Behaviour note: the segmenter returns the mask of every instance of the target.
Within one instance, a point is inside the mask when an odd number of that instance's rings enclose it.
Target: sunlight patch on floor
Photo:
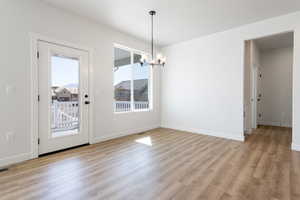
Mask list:
[[[152,141],[150,136],[146,136],[148,137],[145,137],[135,140],[137,143],[146,144],[144,145],[152,146]]]

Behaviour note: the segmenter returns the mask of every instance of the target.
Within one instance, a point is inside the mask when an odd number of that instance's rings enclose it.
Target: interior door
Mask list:
[[[88,143],[89,142],[88,125],[88,107],[89,103],[88,86],[88,52],[56,44],[40,41],[38,44],[38,52],[39,57],[38,61],[39,67],[39,154],[43,154],[76,146]]]

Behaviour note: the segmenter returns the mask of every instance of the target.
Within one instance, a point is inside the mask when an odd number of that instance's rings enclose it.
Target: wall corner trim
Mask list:
[[[291,149],[294,151],[300,151],[300,144],[298,144],[292,143]]]

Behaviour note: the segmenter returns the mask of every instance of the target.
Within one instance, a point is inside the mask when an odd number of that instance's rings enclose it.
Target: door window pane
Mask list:
[[[131,110],[131,79],[132,75],[131,58],[131,53],[128,51],[122,49],[116,48],[114,50],[114,59],[115,57],[114,64],[114,98],[115,102],[114,103],[115,111],[118,112],[126,112]]]
[[[133,73],[134,95],[134,109],[136,110],[140,110],[149,109],[149,92],[148,94],[149,88],[149,81],[150,69],[149,65],[141,65],[140,63],[141,55],[135,54],[134,55]]]
[[[55,55],[51,57],[51,115],[51,127],[52,137],[58,137],[73,134],[77,134],[79,129],[79,59],[63,57]]]

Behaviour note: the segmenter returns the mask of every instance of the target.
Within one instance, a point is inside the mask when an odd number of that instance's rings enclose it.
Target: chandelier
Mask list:
[[[140,62],[142,66],[145,65],[157,66],[164,66],[166,62],[166,57],[163,57],[162,54],[157,54],[155,58],[154,55],[154,45],[153,28],[153,18],[155,14],[156,16],[156,11],[151,10],[149,13],[151,17],[151,57],[150,57],[146,55],[142,55]]]

